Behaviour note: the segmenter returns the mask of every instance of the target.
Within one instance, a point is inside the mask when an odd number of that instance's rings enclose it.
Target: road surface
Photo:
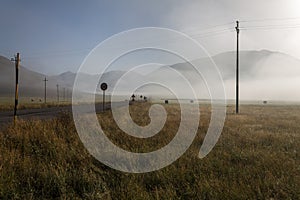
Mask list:
[[[17,113],[18,119],[26,120],[33,119],[48,119],[56,117],[61,113],[63,112],[67,112],[71,113],[72,111],[72,107],[70,104],[69,106],[53,107],[48,108],[32,109],[28,109],[18,110]],[[0,129],[1,129],[13,122],[13,111],[0,111]],[[95,105],[96,113],[98,113],[102,111],[102,104],[100,103]],[[118,102],[117,101],[116,106],[123,106],[127,104],[128,106],[128,102]],[[110,109],[111,105],[108,102],[105,106],[105,110]],[[79,105],[80,108],[87,108],[91,106],[85,105]]]

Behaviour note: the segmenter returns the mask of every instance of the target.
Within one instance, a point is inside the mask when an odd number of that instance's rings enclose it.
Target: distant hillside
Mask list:
[[[22,96],[43,96],[43,87],[43,83],[42,81],[44,77],[44,75],[27,69],[21,65],[20,69],[19,82],[19,95]],[[8,59],[2,56],[0,56],[0,96],[5,96],[5,97],[14,95],[15,85],[15,64]]]
[[[240,75],[242,80],[264,79],[268,78],[283,77],[294,77],[300,75],[300,60],[286,54],[278,52],[274,52],[266,50],[259,51],[240,51]],[[212,58],[219,67],[224,79],[232,79],[235,75],[236,52],[227,52],[216,55]]]
[[[300,87],[300,60],[286,54],[264,50],[260,51],[240,51],[240,98],[246,100],[287,100],[300,101],[300,94],[297,92]],[[181,88],[182,94],[184,97],[184,92],[187,88],[182,86],[182,81],[178,81],[181,74],[187,79],[198,93],[200,98],[210,98],[209,93],[206,87],[204,78],[198,72],[209,76],[214,72],[210,69],[214,67],[209,58],[202,58],[191,62],[196,64],[197,70],[189,63],[180,63],[170,66],[168,69],[164,66],[148,75],[153,80],[169,79],[168,80],[172,88]],[[235,98],[235,87],[236,65],[236,52],[225,52],[212,57],[223,78],[227,99],[231,99]],[[173,68],[180,73],[171,76],[172,70]]]
[[[37,97],[44,98],[44,83],[43,81],[46,75],[29,70],[22,66],[20,66],[19,79],[19,97]],[[13,97],[15,89],[15,66],[13,62],[6,58],[0,55],[0,97]],[[59,85],[60,95],[62,98],[63,94],[63,89],[65,88],[66,95],[70,96],[75,78],[76,74],[72,72],[65,72],[58,75],[51,76],[47,76],[47,97],[56,98],[57,92],[57,84]],[[110,71],[101,76],[100,82],[107,82],[109,86],[110,90],[125,72],[123,71]],[[80,82],[84,85],[86,85],[82,87],[85,88],[84,92],[94,92],[90,90],[90,82],[96,82],[100,77],[100,75],[81,74],[82,81]],[[134,75],[134,77],[139,77],[139,75]]]
[[[241,99],[252,100],[261,100],[300,101],[300,96],[299,92],[300,84],[300,60],[283,53],[263,50],[261,51],[242,51],[240,54],[240,93]],[[234,81],[235,73],[235,52],[229,52],[221,54],[214,57],[216,63],[219,67],[224,78],[227,95],[228,98],[234,98],[235,94],[235,79]]]
[[[286,54],[264,50],[260,51],[240,51],[240,74],[241,80],[247,80],[264,79],[270,77],[294,77],[300,75],[300,60]],[[220,71],[222,76],[225,81],[235,78],[236,68],[236,52],[225,52],[212,57],[213,60],[217,66]],[[208,65],[212,65],[209,58],[205,58],[196,60],[197,66],[200,66],[199,71],[202,72],[202,67]],[[192,68],[186,63],[180,63],[172,66],[171,67],[182,72]]]
[[[19,97],[37,97],[44,98],[44,79],[46,75],[30,70],[26,68],[21,65],[19,73]],[[0,96],[5,97],[13,97],[15,89],[15,64],[8,59],[0,55]],[[75,76],[75,73],[67,72],[60,75],[54,76],[47,76],[47,97],[51,98],[55,98],[57,93],[56,92],[56,84],[58,84],[63,88],[64,87],[70,91],[72,87]],[[60,93],[62,97],[62,88]]]
[[[240,51],[240,76],[241,90],[240,94],[242,99],[253,99],[296,100],[300,100],[300,96],[297,91],[300,89],[300,60],[286,54],[264,50],[260,51]],[[146,81],[159,81],[164,80],[166,84],[176,88],[181,87],[182,75],[195,87],[199,94],[199,98],[207,98],[208,93],[206,92],[205,83],[202,77],[187,63],[180,63],[170,66],[164,66],[143,75],[134,72],[127,74],[120,87],[120,91],[124,91],[133,84],[142,83]],[[225,86],[227,98],[234,98],[235,92],[235,72],[236,52],[225,52],[212,57],[218,68],[223,78]],[[21,66],[20,71],[20,96],[29,97],[43,97],[44,93],[44,87],[43,80],[45,75],[27,69]],[[0,56],[0,96],[13,96],[15,83],[15,70],[14,63],[4,57]],[[47,88],[48,96],[52,97],[56,97],[56,84],[59,84],[60,92],[64,87],[70,94],[76,74],[71,72],[66,72],[58,75],[48,77]],[[125,71],[109,71],[102,76],[100,82],[107,82],[109,86],[108,92],[110,92],[121,76],[125,75]],[[91,81],[96,82],[100,77],[100,75],[81,74],[83,88],[84,92],[92,92],[90,85]],[[210,58],[203,58],[192,62],[196,63],[199,71],[204,72],[211,73],[210,67],[213,67]],[[165,90],[160,91],[158,87],[145,87],[140,89],[143,93],[166,94]],[[182,88],[183,93],[187,88]],[[174,69],[178,72],[174,74]]]

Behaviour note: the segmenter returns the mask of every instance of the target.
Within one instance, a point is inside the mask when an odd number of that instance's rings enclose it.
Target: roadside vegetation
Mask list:
[[[102,164],[96,160],[86,151],[77,134],[71,115],[66,112],[56,119],[44,120],[18,121],[15,126],[11,125],[0,131],[0,199],[99,199],[300,199],[300,106],[291,106],[245,105],[241,107],[241,114],[235,116],[233,107],[228,107],[226,122],[221,136],[217,144],[207,157],[199,160],[198,153],[209,124],[210,114],[210,107],[206,105],[201,105],[201,120],[197,135],[192,145],[184,155],[171,165],[158,171],[142,174],[132,174],[116,171]],[[103,112],[98,115],[100,123],[110,139],[116,144],[127,150],[138,152],[149,152],[166,145],[175,136],[180,120],[180,108],[175,104],[164,105],[168,113],[167,123],[160,133],[150,139],[136,139],[121,132],[114,122],[110,111]],[[137,103],[130,106],[130,111],[134,121],[138,124],[145,125],[150,122],[148,115],[149,103]]]

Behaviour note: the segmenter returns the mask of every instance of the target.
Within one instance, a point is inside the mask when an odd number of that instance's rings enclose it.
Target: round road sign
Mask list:
[[[105,91],[107,88],[107,83],[102,83],[101,86],[100,86],[103,91]]]

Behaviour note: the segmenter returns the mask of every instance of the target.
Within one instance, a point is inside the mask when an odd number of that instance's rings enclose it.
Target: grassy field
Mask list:
[[[27,109],[35,109],[51,107],[62,106],[69,105],[71,104],[70,100],[66,101],[61,101],[58,103],[56,99],[50,98],[47,100],[47,104],[44,103],[44,99],[43,98],[31,97],[33,98],[26,97],[22,97],[19,99],[18,110]],[[12,97],[0,97],[0,112],[3,111],[12,111],[14,108],[14,98]]]
[[[142,174],[135,174],[123,173],[112,169],[102,164],[90,156],[79,139],[72,120],[69,114],[62,114],[59,118],[46,121],[21,121],[0,133],[0,199],[39,199],[43,198],[74,199],[213,199],[300,199],[300,106],[249,106],[243,105],[241,109],[241,114],[235,116],[233,107],[229,106],[225,125],[221,136],[217,144],[210,154],[202,160],[197,157],[199,150],[208,127],[210,114],[209,106],[201,106],[201,121],[197,136],[190,148],[184,155],[171,165],[158,171]],[[99,114],[99,120],[110,139],[124,149],[141,152],[148,152],[166,145],[174,136],[180,122],[180,109],[176,104],[164,105],[168,113],[167,123],[159,134],[149,139],[136,139],[123,133],[116,127],[110,111]],[[151,104],[138,103],[131,106],[130,110],[135,123],[142,125],[149,123],[147,110]]]

